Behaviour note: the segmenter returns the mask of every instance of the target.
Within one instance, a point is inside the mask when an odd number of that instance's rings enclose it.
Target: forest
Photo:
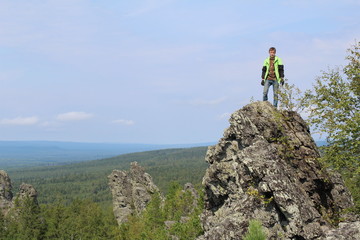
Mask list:
[[[175,234],[183,239],[193,239],[202,232],[198,216],[204,206],[201,199],[195,207],[189,208],[189,201],[193,201],[191,194],[182,190],[185,183],[190,182],[196,186],[200,196],[204,195],[200,186],[207,164],[204,159],[207,147],[171,149],[125,154],[110,158],[56,166],[15,169],[8,171],[13,183],[14,193],[22,182],[32,184],[38,192],[38,205],[29,199],[23,204],[18,204],[13,211],[5,217],[0,215],[0,239],[153,239],[154,233],[157,239],[168,239],[171,234]],[[164,203],[160,203],[160,196],[154,196],[146,211],[141,216],[133,216],[129,219],[129,223],[123,225],[119,228],[112,211],[112,197],[109,189],[107,176],[115,169],[128,170],[132,161],[138,162],[153,178],[154,182],[166,196]],[[169,229],[164,226],[164,221],[176,221]],[[185,224],[177,222],[184,216],[188,218]]]
[[[181,239],[194,239],[203,232],[198,215],[202,212],[203,204],[202,197],[196,201],[196,205],[188,205],[195,200],[189,191],[182,191],[182,186],[176,182],[169,185],[168,193],[164,201],[161,200],[159,194],[153,196],[145,211],[138,215],[130,216],[128,222],[123,224],[119,227],[113,215],[111,207],[102,208],[99,204],[90,200],[82,199],[77,199],[68,204],[60,200],[50,204],[44,204],[38,205],[29,198],[21,202],[17,200],[15,206],[5,217],[0,213],[0,239],[17,239],[21,240],[36,239],[127,239],[131,240],[150,239],[171,239],[171,235],[175,235]],[[166,226],[170,221],[171,225]]]
[[[8,171],[13,184],[13,190],[15,193],[22,181],[33,185],[38,192],[38,200],[40,204],[48,204],[60,200],[70,203],[73,199],[87,199],[108,207],[111,203],[111,194],[109,189],[107,176],[115,169],[122,170],[128,170],[130,167],[130,163],[136,161],[153,177],[154,182],[163,192],[167,191],[170,182],[176,181],[182,185],[189,182],[195,185],[200,185],[207,165],[204,159],[207,147],[198,147],[194,148],[189,148],[158,150],[120,155],[115,157],[105,159],[89,161],[58,166],[23,168],[15,169]]]

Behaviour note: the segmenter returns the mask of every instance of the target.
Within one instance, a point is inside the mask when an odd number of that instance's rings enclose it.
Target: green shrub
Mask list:
[[[251,220],[250,219],[248,232],[243,239],[244,240],[266,240],[266,235],[264,232],[260,221],[256,220]]]

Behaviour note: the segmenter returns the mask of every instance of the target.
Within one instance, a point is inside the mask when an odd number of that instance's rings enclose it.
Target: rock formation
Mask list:
[[[13,197],[11,180],[6,172],[2,170],[0,170],[0,211],[4,214],[6,215],[15,205],[15,200],[18,205],[20,204],[27,198],[31,199],[35,204],[38,204],[37,199],[37,193],[33,186],[29,184],[22,183],[16,196],[17,197]]]
[[[13,198],[11,181],[8,175],[5,171],[1,170],[0,171],[0,212],[4,213],[5,214],[12,206],[12,198]]]
[[[192,204],[193,208],[196,208],[197,204],[198,206],[198,201],[200,197],[198,193],[194,187],[191,183],[187,183],[184,185],[184,189],[183,192],[187,192],[186,191],[190,192],[193,198],[193,202]]]
[[[109,181],[109,185],[112,193],[113,199],[113,208],[114,214],[119,224],[119,225],[127,221],[128,216],[133,213],[139,214],[143,211],[148,203],[151,199],[151,195],[155,193],[159,193],[159,189],[153,182],[151,176],[147,173],[145,173],[144,169],[135,162],[134,161],[131,165],[130,171],[128,172],[118,170],[114,170],[108,177]]]
[[[17,195],[18,200],[22,201],[26,199],[26,198],[30,198],[34,203],[38,204],[37,199],[37,195],[38,195],[36,190],[32,185],[24,183],[22,183],[19,188],[19,191]]]
[[[246,232],[250,219],[260,219],[269,239],[336,239],[360,239],[359,220],[357,216],[343,215],[342,211],[354,205],[351,196],[345,187],[340,176],[323,170],[317,160],[320,155],[309,131],[308,127],[298,113],[289,111],[279,111],[267,102],[255,102],[232,114],[229,128],[225,130],[224,135],[215,146],[209,147],[206,157],[209,166],[203,179],[206,196],[204,213],[201,215],[205,234],[197,239],[219,240],[242,239]],[[334,227],[342,219],[348,219],[340,224],[338,229]]]

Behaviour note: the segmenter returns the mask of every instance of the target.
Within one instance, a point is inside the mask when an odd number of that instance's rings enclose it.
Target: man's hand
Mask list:
[[[283,87],[284,84],[284,79],[282,77],[280,82]]]
[[[262,79],[261,84],[263,87],[265,83],[264,79]]]

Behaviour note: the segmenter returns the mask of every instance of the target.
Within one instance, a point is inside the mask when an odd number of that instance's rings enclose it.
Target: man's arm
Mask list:
[[[284,65],[278,65],[278,69],[280,78],[284,78]]]
[[[266,66],[263,66],[262,71],[262,78],[261,85],[264,86],[265,81],[264,80],[266,72]]]
[[[262,75],[261,77],[264,81],[265,75],[267,68],[266,66],[263,66],[262,71]]]

